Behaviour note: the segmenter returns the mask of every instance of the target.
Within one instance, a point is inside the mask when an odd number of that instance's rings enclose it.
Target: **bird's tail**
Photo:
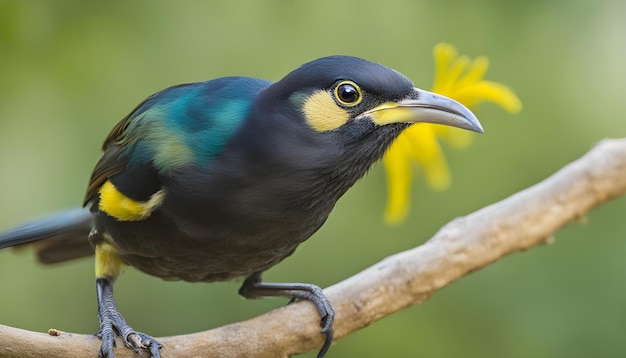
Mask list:
[[[43,263],[50,264],[87,256],[93,255],[94,251],[88,241],[88,236],[93,224],[93,217],[87,208],[78,208],[54,214],[29,223],[0,234],[0,249],[12,246],[27,244],[31,244],[37,252],[39,260]]]

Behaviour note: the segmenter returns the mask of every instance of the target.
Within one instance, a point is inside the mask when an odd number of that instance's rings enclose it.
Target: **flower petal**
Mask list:
[[[428,124],[421,124],[411,126],[404,131],[407,133],[400,138],[402,144],[405,149],[405,155],[409,156],[424,169],[427,181],[430,187],[437,190],[442,190],[447,188],[450,184],[450,172],[440,145],[435,134],[436,125]]]
[[[383,159],[388,178],[388,200],[385,212],[385,221],[390,224],[397,224],[404,220],[409,211],[412,168],[411,162],[414,161],[423,168],[428,185],[434,189],[441,190],[449,187],[451,180],[450,171],[439,142],[439,138],[454,148],[463,148],[469,145],[474,137],[472,133],[449,127],[431,124],[419,124],[407,128],[394,142]],[[489,60],[483,56],[471,60],[466,56],[459,56],[455,48],[447,43],[440,43],[434,47],[435,75],[432,91],[452,98],[471,108],[485,101],[493,102],[511,113],[518,113],[522,107],[521,102],[512,90],[502,84],[483,80],[489,66]]]
[[[463,149],[469,146],[472,142],[475,135],[471,132],[457,128],[447,126],[437,125],[433,125],[435,128],[435,135],[442,140],[452,147],[456,149]]]
[[[412,153],[412,157],[420,164],[423,169],[429,186],[436,190],[442,190],[446,189],[450,186],[451,180],[450,171],[441,148],[433,131],[429,127],[423,128],[420,126],[415,126],[420,133],[420,141],[410,143],[415,147]]]
[[[487,101],[495,103],[510,113],[517,113],[521,110],[522,106],[521,102],[514,92],[506,86],[499,83],[487,81],[481,81],[470,86],[459,88],[454,94],[454,99],[464,104],[469,107],[473,107],[482,102]]]
[[[433,50],[435,65],[435,73],[432,90],[438,93],[443,94],[442,92],[438,92],[435,90],[450,90],[447,88],[453,84],[449,81],[449,69],[458,57],[456,49],[452,46],[446,43],[438,43]]]
[[[401,142],[396,141],[389,149],[383,159],[383,163],[387,174],[387,182],[388,194],[386,207],[384,217],[386,223],[391,224],[397,224],[403,221],[407,216],[409,209],[409,201],[412,177],[410,163],[403,148]]]
[[[473,84],[482,81],[487,71],[489,66],[489,59],[483,56],[479,56],[472,61],[465,75],[456,83],[455,88],[462,88]]]
[[[451,63],[447,70],[445,74],[441,76],[440,82],[433,85],[432,91],[446,96],[450,96],[453,92],[462,73],[466,70],[470,63],[469,57],[465,56],[461,56]]]

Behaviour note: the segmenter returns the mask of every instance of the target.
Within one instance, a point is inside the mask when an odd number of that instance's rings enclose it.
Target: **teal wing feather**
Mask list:
[[[271,82],[259,79],[243,77],[225,77],[209,81],[174,86],[152,95],[140,104],[127,116],[115,126],[103,144],[104,153],[92,173],[84,203],[89,203],[96,197],[99,189],[107,179],[116,176],[118,189],[133,199],[144,200],[159,189],[158,176],[188,165],[206,166],[214,156],[220,153],[245,119],[252,103],[259,92],[269,86]]]

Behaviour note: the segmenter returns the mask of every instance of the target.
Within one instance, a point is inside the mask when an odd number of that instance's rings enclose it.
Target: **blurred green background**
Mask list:
[[[600,138],[626,136],[626,1],[611,1],[325,1],[184,1],[1,1],[0,8],[0,229],[8,228],[43,214],[80,204],[91,169],[99,156],[101,143],[113,125],[145,97],[169,85],[229,75],[247,75],[277,80],[303,62],[330,54],[352,54],[385,64],[411,77],[419,87],[429,88],[433,74],[432,47],[446,40],[468,55],[488,55],[492,65],[486,78],[508,84],[524,102],[523,112],[515,117],[488,103],[476,111],[486,130],[467,151],[446,151],[453,173],[453,186],[443,193],[429,190],[421,177],[416,178],[410,217],[401,227],[387,227],[381,219],[385,200],[385,177],[380,163],[340,201],[324,228],[291,257],[264,275],[268,280],[313,282],[323,286],[334,284],[393,253],[419,245],[452,218],[471,212],[536,183],[587,151]],[[556,234],[556,244],[514,254],[443,289],[428,302],[396,314],[336,343],[329,357],[622,357],[626,352],[626,199],[622,198],[592,211],[587,223],[571,225]],[[98,329],[92,262],[91,258],[47,268],[37,263],[31,251],[0,251],[0,323],[41,332],[51,328],[91,334]],[[133,328],[158,336],[194,332],[249,318],[286,303],[278,299],[246,301],[237,295],[238,283],[194,284],[162,281],[131,269],[117,281],[116,295],[119,308]]]

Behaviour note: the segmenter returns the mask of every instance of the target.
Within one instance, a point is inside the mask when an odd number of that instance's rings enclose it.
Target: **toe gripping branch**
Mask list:
[[[255,298],[272,296],[289,297],[293,300],[306,300],[315,305],[320,315],[322,328],[320,333],[326,335],[324,343],[316,358],[323,358],[328,351],[333,340],[333,331],[332,327],[335,315],[332,307],[330,303],[319,286],[313,284],[299,283],[276,283],[262,282],[260,271],[249,276],[244,282],[239,291],[239,294],[246,298]]]
[[[112,286],[113,284],[113,279],[105,278],[97,278],[96,282],[98,306],[98,316],[100,324],[100,330],[98,334],[102,341],[100,350],[98,354],[99,358],[114,358],[114,354],[115,338],[116,334],[122,337],[124,342],[127,347],[134,350],[138,353],[148,350],[154,358],[160,358],[160,350],[163,346],[152,337],[143,333],[135,331],[127,324],[115,305]]]

